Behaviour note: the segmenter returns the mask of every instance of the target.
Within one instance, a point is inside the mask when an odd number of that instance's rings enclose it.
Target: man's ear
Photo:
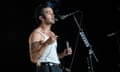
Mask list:
[[[39,19],[42,20],[44,18],[41,16],[39,16]]]

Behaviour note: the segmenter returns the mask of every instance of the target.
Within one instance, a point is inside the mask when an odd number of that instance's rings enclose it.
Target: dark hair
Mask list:
[[[39,20],[39,16],[43,16],[44,19],[45,17],[43,11],[44,8],[49,7],[54,8],[46,2],[46,3],[38,5],[35,9],[34,18],[36,22],[36,24],[40,24],[42,22]]]

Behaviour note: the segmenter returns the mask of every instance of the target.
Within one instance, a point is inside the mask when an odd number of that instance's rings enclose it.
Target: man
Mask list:
[[[51,29],[51,27],[54,23],[55,25],[55,19],[54,15],[55,16],[52,8],[51,7],[46,5],[46,4],[42,5],[41,5],[36,8],[36,17],[39,23],[39,26],[35,29],[31,33],[29,37],[29,46],[30,56],[31,62],[36,64],[37,68],[36,72],[62,72],[62,70],[59,66],[60,62],[60,59],[64,57],[72,54],[72,48],[65,49],[63,52],[58,54],[57,51],[57,37],[59,36],[55,35],[55,34]]]

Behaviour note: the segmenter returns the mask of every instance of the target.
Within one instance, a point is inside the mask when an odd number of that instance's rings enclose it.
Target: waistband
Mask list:
[[[49,62],[42,62],[36,65],[39,66],[43,66],[41,65],[52,66],[60,66],[60,64],[53,63]]]

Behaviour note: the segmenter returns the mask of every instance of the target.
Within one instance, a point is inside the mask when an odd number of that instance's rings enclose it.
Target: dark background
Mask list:
[[[88,40],[92,46],[94,52],[99,62],[97,63],[94,57],[95,56],[92,56],[93,66],[94,72],[105,72],[109,71],[113,72],[117,72],[120,70],[119,66],[120,62],[120,26],[119,28],[120,20],[120,6],[118,1],[114,1],[110,0],[111,1],[106,1],[102,0],[100,1],[74,0],[61,0],[61,4],[60,2],[58,9],[60,10],[61,15],[70,13],[75,11],[78,10],[83,12],[82,21],[81,18],[81,14],[80,12],[76,14],[75,15],[81,27],[84,31],[86,35]],[[8,41],[6,45],[7,47],[8,45],[7,50],[5,49],[6,53],[7,52],[3,59],[8,65],[8,61],[9,61],[12,72],[17,70],[21,72],[25,71],[30,72],[35,72],[35,65],[30,62],[29,56],[28,39],[29,35],[31,32],[37,25],[34,24],[34,10],[37,5],[43,2],[44,1],[39,0],[25,1],[20,0],[22,1],[16,1],[9,3],[8,1],[8,7],[7,5],[8,11],[8,24],[7,22],[8,28]],[[66,67],[69,67],[71,63],[72,59],[73,59],[72,68],[71,67],[72,72],[88,72],[87,67],[87,62],[86,58],[88,57],[88,49],[90,48],[86,48],[79,34],[78,28],[72,16],[71,16],[63,20],[58,22],[53,26],[52,30],[59,36],[58,41],[58,49],[61,50],[66,46],[65,41],[69,41],[74,53],[75,53],[74,60],[73,57],[74,54],[65,58],[61,60],[63,65]],[[78,43],[77,45],[75,44],[78,39]],[[77,35],[80,37],[77,39]],[[110,34],[114,33],[113,34],[113,35]]]

